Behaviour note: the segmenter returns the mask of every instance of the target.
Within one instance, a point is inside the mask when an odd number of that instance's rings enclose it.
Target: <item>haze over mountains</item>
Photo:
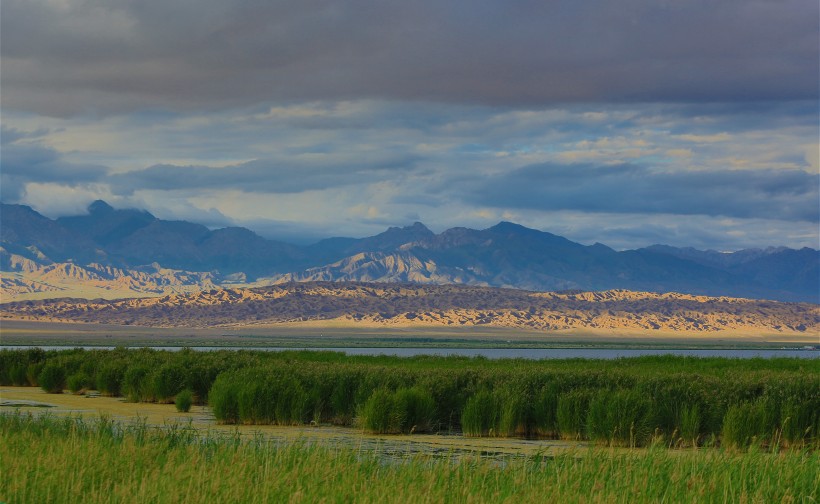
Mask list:
[[[263,238],[246,228],[233,227],[214,230],[191,222],[161,220],[142,210],[116,210],[101,200],[90,205],[88,214],[50,219],[25,206],[2,204],[0,219],[0,262],[3,301],[51,297],[128,297],[165,294],[240,285],[260,286],[293,281],[339,281],[404,282],[507,287],[541,291],[622,289],[797,301],[820,302],[820,252],[813,249],[767,248],[724,253],[658,245],[635,250],[617,251],[599,243],[587,247],[556,235],[505,222],[483,230],[453,228],[436,235],[419,222],[404,228],[393,227],[378,235],[365,238],[330,238],[306,247]]]

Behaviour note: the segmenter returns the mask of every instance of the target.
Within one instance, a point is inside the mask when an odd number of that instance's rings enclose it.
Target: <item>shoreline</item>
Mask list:
[[[501,349],[572,348],[650,349],[803,349],[807,347],[820,347],[820,336],[814,334],[726,332],[698,333],[694,334],[670,331],[616,332],[607,330],[539,331],[512,328],[477,326],[452,328],[424,326],[412,327],[382,327],[312,323],[200,328],[194,327],[157,327],[69,322],[50,322],[4,319],[0,323],[0,347],[16,345],[41,346],[91,346],[166,347],[171,346],[245,348],[251,347],[318,348],[349,348],[366,347],[389,348],[497,348]]]

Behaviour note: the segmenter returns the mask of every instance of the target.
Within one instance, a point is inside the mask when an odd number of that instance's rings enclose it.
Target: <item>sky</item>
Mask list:
[[[820,213],[820,8],[816,0],[445,1],[257,0],[3,0],[0,10],[0,200],[28,205],[50,217],[80,214],[97,198],[117,208],[140,208],[166,219],[184,219],[215,227],[243,225],[265,236],[303,244],[328,236],[363,237],[420,220],[437,233],[456,226],[484,229],[504,219],[587,244],[598,242],[623,250],[657,243],[720,250],[775,246],[818,248]]]

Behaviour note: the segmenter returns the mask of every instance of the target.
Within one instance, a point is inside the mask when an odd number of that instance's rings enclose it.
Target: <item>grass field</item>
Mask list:
[[[104,418],[96,421],[8,414],[0,416],[0,501],[11,503],[44,502],[379,502],[816,502],[820,496],[820,456],[817,452],[793,451],[766,453],[754,450],[742,453],[722,450],[670,450],[658,447],[641,450],[585,449],[552,456],[536,455],[489,461],[478,456],[435,457],[303,442],[273,442],[262,437],[246,440],[174,426],[159,429],[140,424],[121,425]]]

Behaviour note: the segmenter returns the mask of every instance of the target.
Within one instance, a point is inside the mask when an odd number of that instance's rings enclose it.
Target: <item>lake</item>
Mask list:
[[[334,351],[352,355],[394,355],[404,357],[423,355],[478,357],[484,357],[490,359],[515,358],[526,359],[570,359],[574,358],[595,359],[611,359],[655,355],[670,355],[702,357],[751,358],[777,358],[781,357],[815,359],[820,357],[820,350],[798,349],[663,349],[599,348],[540,348],[536,349],[526,348],[446,348],[404,347],[398,348],[368,347],[298,348],[274,347],[235,347],[198,346],[189,348],[196,351],[237,350],[270,351],[307,350],[312,351]],[[94,349],[113,349],[113,346],[39,346],[45,350],[60,350],[73,348]],[[155,346],[147,348],[172,351],[178,351],[185,347],[177,346]],[[38,346],[3,345],[0,349],[21,349],[38,348]]]

